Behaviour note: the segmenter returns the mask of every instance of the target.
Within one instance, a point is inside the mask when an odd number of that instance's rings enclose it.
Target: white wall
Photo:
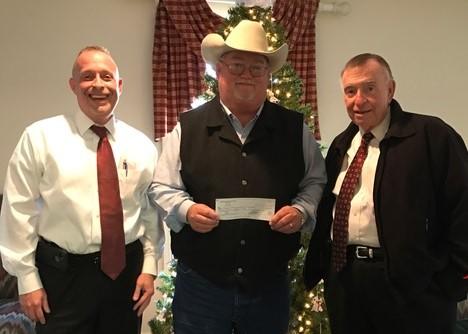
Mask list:
[[[25,126],[36,120],[69,111],[76,107],[75,97],[68,87],[68,80],[73,62],[78,51],[84,46],[96,44],[103,45],[110,49],[119,67],[124,80],[124,90],[117,111],[118,117],[138,128],[152,138],[153,132],[151,63],[155,4],[154,0],[86,0],[74,1],[52,0],[0,0],[0,186],[3,188],[7,162]]]
[[[468,114],[464,90],[468,76],[468,0],[448,0],[444,1],[432,0],[349,0],[353,10],[349,15],[341,17],[323,13],[319,13],[316,20],[317,42],[317,65],[319,115],[323,141],[327,144],[349,123],[340,94],[339,74],[345,62],[354,55],[364,52],[378,53],[384,56],[390,64],[397,83],[396,98],[406,110],[426,114],[437,115],[453,126],[468,143]]]

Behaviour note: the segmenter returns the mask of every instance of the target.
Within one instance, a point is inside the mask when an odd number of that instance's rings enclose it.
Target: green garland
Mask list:
[[[157,282],[156,307],[156,316],[148,322],[151,330],[152,334],[173,334],[172,319],[172,302],[174,294],[174,280],[176,276],[176,260],[171,260],[168,264],[167,272],[163,271],[158,274]]]
[[[310,291],[306,291],[303,276],[303,268],[307,251],[306,247],[301,247],[297,256],[289,262],[289,272],[291,280],[290,285],[290,297],[291,301],[290,310],[290,328],[287,334],[330,334],[330,330],[324,297],[323,280],[315,288]],[[302,238],[302,245],[308,245],[310,238],[310,234],[303,233]]]

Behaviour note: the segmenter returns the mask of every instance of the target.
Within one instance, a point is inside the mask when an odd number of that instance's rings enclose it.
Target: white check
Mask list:
[[[219,215],[221,220],[246,219],[262,220],[269,221],[274,214],[275,208],[275,199],[263,198],[224,198],[220,199],[216,199],[215,203],[216,207],[216,211]]]

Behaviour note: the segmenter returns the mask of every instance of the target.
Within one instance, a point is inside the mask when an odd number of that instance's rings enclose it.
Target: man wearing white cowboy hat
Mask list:
[[[157,168],[152,192],[157,203],[164,211],[165,220],[171,230],[172,250],[178,262],[173,305],[174,329],[177,334],[200,333],[227,334],[235,333],[256,334],[287,334],[289,319],[289,287],[287,273],[288,261],[295,256],[300,246],[300,229],[312,229],[315,223],[315,213],[326,179],[323,160],[317,144],[305,125],[302,115],[265,100],[271,72],[280,69],[286,61],[288,50],[286,43],[276,50],[269,50],[265,32],[260,23],[244,20],[235,27],[225,41],[218,34],[208,34],[202,42],[201,49],[204,60],[215,67],[220,95],[196,109],[183,113],[177,126],[163,141],[163,152]],[[221,199],[236,212],[222,210]]]

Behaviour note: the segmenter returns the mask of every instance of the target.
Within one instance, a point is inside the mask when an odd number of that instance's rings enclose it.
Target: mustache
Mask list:
[[[250,85],[254,85],[254,82],[250,80],[236,80],[235,84],[241,84]]]

